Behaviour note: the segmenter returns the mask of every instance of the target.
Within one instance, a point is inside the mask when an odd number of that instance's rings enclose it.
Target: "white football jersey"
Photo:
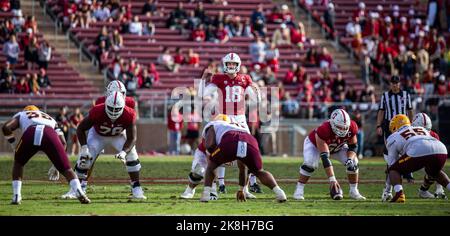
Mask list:
[[[19,117],[19,121],[20,127],[22,134],[26,131],[29,126],[36,125],[43,125],[48,126],[54,129],[57,128],[57,122],[49,115],[43,112],[39,111],[21,111],[14,115],[14,117]]]
[[[422,127],[408,126],[403,126],[397,131],[389,136],[387,140],[388,159],[387,161],[389,166],[393,165],[401,156],[406,155],[413,158],[437,154],[447,154],[447,150],[444,144],[430,135],[430,134],[426,129]]]
[[[209,127],[213,126],[216,136],[216,144],[219,144],[224,134],[230,131],[235,131],[244,132],[250,134],[250,133],[247,128],[244,128],[232,123],[229,123],[225,121],[219,120],[215,121],[212,121],[207,124],[203,130],[202,134],[202,138],[205,138],[206,134],[205,132]]]

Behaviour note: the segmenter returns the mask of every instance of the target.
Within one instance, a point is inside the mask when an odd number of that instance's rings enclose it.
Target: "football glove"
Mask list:
[[[53,164],[48,171],[48,177],[50,181],[58,181],[60,176],[59,172],[54,166]]]
[[[118,160],[122,161],[123,164],[126,164],[126,157],[127,153],[126,152],[122,150],[123,151],[120,151],[117,155],[116,153],[115,158],[120,159]]]

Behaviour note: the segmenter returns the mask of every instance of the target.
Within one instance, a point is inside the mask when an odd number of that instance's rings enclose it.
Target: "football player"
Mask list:
[[[341,109],[337,109],[332,112],[329,120],[322,123],[319,127],[315,129],[305,138],[303,154],[304,154],[304,161],[300,168],[300,175],[293,198],[299,200],[304,200],[304,187],[312,174],[318,167],[319,159],[321,159],[324,168],[330,182],[330,186],[339,186],[334,174],[334,170],[330,158],[330,154],[335,154],[336,158],[345,166],[350,186],[350,197],[359,200],[367,199],[359,193],[358,186],[358,159],[356,155],[357,145],[357,139],[356,135],[358,130],[358,126],[349,116],[345,110]],[[338,197],[342,198],[343,196]]]
[[[198,147],[195,151],[194,156],[192,163],[191,171],[188,176],[189,183],[185,190],[180,197],[184,199],[190,199],[194,197],[195,191],[196,186],[198,186],[204,177],[205,172],[207,165],[208,159],[207,155],[206,150],[204,143],[204,139],[203,138]],[[210,196],[210,200],[217,200],[218,196],[216,187],[216,183],[214,181],[211,191]],[[228,116],[222,114],[218,114],[213,120],[222,120],[229,123],[231,122]],[[245,189],[246,198],[257,198],[246,189]]]
[[[260,95],[258,86],[254,83],[249,75],[245,74],[239,74],[241,63],[240,57],[235,53],[229,53],[222,58],[223,74],[217,74],[213,75],[210,82],[204,90],[203,97],[206,97],[214,95],[218,96],[216,100],[219,104],[219,112],[228,116],[232,122],[248,130],[249,130],[245,114],[245,104],[246,94],[251,99],[260,101]],[[218,168],[219,192],[225,193],[226,191],[224,179],[225,171],[225,167],[223,166]],[[254,177],[250,177],[250,181],[256,185],[256,180]]]
[[[75,171],[81,180],[87,180],[90,168],[106,145],[111,145],[118,153],[114,156],[118,159],[126,166],[131,181],[132,193],[132,197],[136,199],[146,199],[143,191],[140,185],[139,178],[139,173],[141,166],[135,147],[136,139],[136,112],[125,104],[125,98],[122,93],[117,91],[110,94],[106,99],[105,103],[94,106],[89,112],[88,116],[84,118],[77,128],[77,133],[81,147],[80,154],[75,167]],[[65,198],[70,198],[74,195],[70,191],[62,197]],[[85,135],[88,130],[88,136]]]
[[[246,183],[246,166],[251,174],[252,173],[260,179],[261,183],[273,190],[276,196],[277,201],[282,202],[287,200],[286,196],[283,190],[278,186],[276,181],[270,172],[263,170],[262,161],[258,145],[256,140],[245,128],[234,125],[222,120],[210,121],[205,127],[202,133],[202,137],[205,141],[205,145],[206,149],[210,155],[205,174],[204,190],[200,199],[201,202],[208,202],[210,199],[211,188],[214,177],[214,172],[216,168],[224,164],[237,160],[239,168],[239,181],[240,189],[236,195],[238,201],[246,201],[245,189]]]
[[[55,120],[47,114],[41,111],[35,105],[30,105],[25,107],[23,111],[17,113],[3,125],[2,130],[5,137],[15,151],[14,156],[14,161],[12,173],[13,179],[12,183],[13,189],[13,196],[11,204],[17,205],[21,203],[22,197],[21,192],[23,173],[23,168],[30,159],[39,151],[43,151],[48,157],[56,169],[64,175],[70,186],[71,190],[74,194],[74,197],[78,199],[82,204],[87,204],[91,202],[82,190],[80,183],[76,175],[72,169],[65,150],[66,142],[62,131],[58,128]],[[17,144],[12,131],[19,129],[22,131],[22,136]]]
[[[419,190],[419,196],[422,198],[436,198],[447,199],[447,195],[446,197],[443,187],[443,186],[438,183],[436,183],[436,190],[434,195],[432,194],[428,191],[431,186],[433,183],[430,179],[429,180],[425,174],[424,178],[424,182],[421,186]],[[432,130],[432,123],[430,117],[425,113],[419,113],[415,115],[415,116],[412,123],[412,126],[416,126],[425,128],[428,132],[429,130],[430,135],[438,140],[440,140],[440,138],[438,134]]]
[[[404,203],[406,199],[403,191],[401,174],[411,173],[424,168],[426,173],[425,184],[429,185],[429,183],[436,181],[450,190],[450,181],[448,177],[442,170],[447,159],[447,150],[444,144],[432,136],[425,128],[411,125],[409,118],[404,115],[400,114],[393,117],[389,124],[389,128],[392,134],[387,139],[388,158],[387,159],[389,178],[394,188],[395,194],[390,202]]]

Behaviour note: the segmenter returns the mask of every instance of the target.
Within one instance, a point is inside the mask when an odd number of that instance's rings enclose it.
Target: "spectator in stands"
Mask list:
[[[252,27],[250,23],[250,18],[245,18],[245,22],[243,28],[243,29],[240,36],[244,37],[248,37],[253,38],[254,36],[254,34],[252,32]]]
[[[331,88],[333,93],[333,98],[336,100],[337,95],[341,93],[342,92],[346,91],[346,88],[347,90],[345,79],[344,81],[341,73],[338,73],[334,80],[333,80]]]
[[[95,55],[98,62],[99,70],[102,71],[104,66],[103,63],[103,61],[107,59],[109,54],[109,51],[106,46],[106,41],[102,40],[104,41],[100,41],[100,45],[99,46],[96,50]]]
[[[295,26],[294,22],[295,18],[293,14],[291,12],[288,6],[289,5],[283,4],[281,7],[281,12],[282,22],[291,27]]]
[[[129,33],[138,35],[142,35],[143,33],[143,28],[142,24],[139,20],[139,16],[135,15],[133,18],[133,21],[130,23],[129,28]]]
[[[301,49],[303,49],[304,45],[304,44],[306,41],[306,37],[305,28],[302,22],[299,21],[294,27],[290,27],[289,31],[290,33],[290,35],[291,43],[297,46]]]
[[[435,27],[437,24],[435,23],[439,22],[439,19],[437,18],[438,8],[438,1],[436,0],[429,0],[427,10],[428,8],[427,19],[427,25],[431,27]]]
[[[224,24],[225,24],[225,16],[223,11],[221,9],[218,14],[212,21],[212,25],[216,28],[218,28],[221,23]]]
[[[83,1],[81,8],[78,14],[79,14],[80,26],[83,28],[89,28],[91,21],[91,17],[90,4],[87,3],[87,1]]]
[[[184,28],[192,31],[193,30],[197,28],[200,23],[201,25],[201,20],[195,16],[195,12],[194,10],[190,10],[188,14],[187,23],[185,27]]]
[[[332,2],[328,3],[327,9],[324,13],[323,18],[324,16],[324,21],[329,30],[327,37],[327,39],[329,39],[334,40],[335,28],[336,15],[334,5]]]
[[[152,16],[157,10],[157,3],[153,0],[147,0],[147,1],[144,5],[142,9],[142,14],[148,16]]]
[[[175,51],[175,55],[173,56],[174,60],[175,66],[179,67],[181,65],[185,64],[186,59],[183,53],[182,52],[180,47],[177,47]]]
[[[290,28],[284,23],[280,25],[280,27],[275,30],[272,36],[272,41],[275,45],[279,46],[280,45],[287,45],[291,44],[291,37]]]
[[[19,81],[16,85],[15,93],[22,94],[26,94],[30,93],[29,83],[28,80],[30,79],[30,75],[28,74],[24,77],[22,76],[19,80]]]
[[[38,83],[39,87],[44,88],[49,88],[51,85],[51,83],[48,77],[46,70],[43,68],[41,68],[40,71],[38,78]]]
[[[143,70],[141,86],[141,88],[151,88],[153,84],[154,79],[153,79],[151,75],[149,75],[148,70]]]
[[[186,58],[187,62],[188,65],[192,65],[196,68],[200,67],[199,66],[200,61],[199,54],[194,52],[195,51],[191,48],[189,48],[188,53],[187,60]]]
[[[10,7],[10,1],[8,0],[1,0],[0,3],[0,10],[4,12],[9,12],[11,8],[10,9],[11,5]]]
[[[99,34],[96,38],[94,42],[94,46],[95,45],[99,47],[102,41],[103,43],[104,41],[106,50],[109,50],[111,46],[111,39],[108,33],[108,30],[106,26],[103,26]]]
[[[71,155],[78,155],[78,153],[80,149],[80,143],[79,143],[76,131],[79,124],[83,119],[84,117],[82,113],[81,112],[79,107],[75,107],[73,114],[70,116],[69,121],[69,128],[70,126],[69,132],[71,144],[71,148],[67,150],[71,150]]]
[[[270,46],[270,48],[266,49],[265,54],[265,64],[270,67],[273,72],[276,73],[278,72],[279,68],[279,63],[278,59],[280,56],[280,54],[278,48],[276,48],[276,44],[275,43],[271,43]]]
[[[216,33],[216,31],[215,27],[211,24],[209,26],[208,24],[206,31],[205,30],[206,41],[211,42],[215,42],[217,41],[215,33]]]
[[[354,88],[353,86],[349,86],[346,93],[346,99],[347,99],[352,102],[354,103],[357,102],[358,97],[357,92]]]
[[[7,60],[11,65],[12,69],[14,70],[16,64],[17,64],[19,57],[20,49],[16,39],[16,35],[15,34],[11,34],[10,36],[10,40],[6,43],[3,46],[3,54],[6,55]]]
[[[195,150],[198,144],[200,125],[202,120],[200,115],[197,113],[195,109],[191,109],[191,113],[189,115],[187,124],[187,128],[185,138],[187,142],[191,147],[191,151]]]
[[[10,63],[8,62],[10,61],[6,61],[5,63],[5,67],[3,68],[2,69],[0,75],[0,80],[3,79],[4,79],[8,76],[12,76],[15,81],[15,78],[14,71],[13,71]]]
[[[23,26],[23,29],[32,29],[33,33],[38,33],[37,22],[34,16],[28,16],[26,21],[25,22]]]
[[[286,92],[284,95],[282,103],[282,112],[283,116],[290,117],[297,117],[299,113],[300,106],[297,100],[291,97],[291,96],[290,92]]]
[[[365,30],[367,14],[366,7],[364,2],[359,2],[358,7],[358,9],[354,11],[353,16],[354,19],[357,19],[360,25],[363,32]]]
[[[254,42],[249,45],[249,53],[251,57],[251,60],[253,64],[257,63],[258,64],[264,64],[265,60],[265,53],[266,45],[264,41],[263,41],[261,37],[257,37]]]
[[[125,65],[123,58],[121,58],[119,54],[116,54],[113,60],[112,65],[110,65],[110,72],[113,78],[114,79],[118,79],[119,75],[124,67],[124,63]]]
[[[347,38],[348,37],[356,37],[357,35],[361,35],[361,33],[362,33],[360,24],[357,22],[359,21],[358,17],[354,18],[353,17],[349,17],[348,20],[348,22],[345,28]]]
[[[132,76],[127,77],[124,82],[124,84],[127,90],[126,95],[129,96],[135,97],[136,95],[136,91],[139,86],[138,84],[139,78],[138,80],[138,75],[137,73],[133,73]]]
[[[112,47],[114,51],[118,51],[119,49],[123,47],[123,36],[120,34],[118,28],[114,29],[111,42],[112,43]]]
[[[268,17],[268,22],[271,23],[275,23],[280,24],[284,22],[280,7],[277,5],[272,8],[271,12]]]
[[[310,47],[307,51],[306,56],[303,61],[303,65],[306,67],[318,67],[319,65],[319,55],[317,52],[317,48],[315,47]]]
[[[21,7],[21,5],[20,0],[9,0],[10,4],[10,9],[13,14],[15,14],[17,12],[22,12]]]
[[[365,89],[361,92],[358,103],[359,102],[364,103],[376,104],[376,100],[374,92],[374,87],[371,85],[369,85],[365,87]]]
[[[305,95],[302,100],[302,103],[300,111],[301,113],[301,117],[304,118],[312,120],[314,113],[314,103],[315,101],[313,96],[311,92],[309,91],[308,90],[305,94]]]
[[[24,57],[28,70],[34,68],[34,63],[37,63],[38,61],[38,44],[37,37],[33,37],[32,41],[30,42],[28,46],[25,47]]]
[[[38,52],[38,64],[40,69],[43,68],[46,70],[48,69],[48,64],[51,59],[52,55],[52,49],[50,45],[49,45],[47,41],[42,41],[39,47]]]
[[[253,11],[253,12],[250,19],[251,19],[251,23],[253,30],[257,36],[265,37],[266,33],[265,25],[266,23],[266,19],[264,15],[263,6],[263,4],[259,4],[257,10]]]
[[[181,133],[181,131],[183,127],[183,117],[180,113],[178,109],[173,109],[173,112],[171,108],[170,108],[167,113],[168,122],[167,123],[168,132],[169,140],[169,154],[172,155],[179,155],[180,151]]]
[[[16,12],[12,20],[11,21],[14,27],[16,33],[17,32],[22,32],[23,27],[25,23],[25,20],[22,15],[22,12]]]
[[[252,71],[251,69],[250,75],[253,81],[253,82],[257,82],[261,80],[264,81],[263,78],[264,75],[263,74],[261,70],[261,66],[258,64],[254,64],[253,69]]]
[[[160,77],[159,79],[159,74],[154,63],[150,63],[149,68],[148,66],[148,71],[149,75],[152,79],[153,84],[155,84],[159,83]]]
[[[326,47],[322,47],[322,51],[320,55],[319,56],[319,64],[321,68],[332,68],[334,67],[333,62],[332,56],[328,51]]]
[[[296,72],[298,68],[298,64],[297,63],[293,63],[292,62],[291,67],[286,73],[283,80],[283,83],[287,85],[294,84],[296,84],[298,79],[295,73],[297,73]]]
[[[425,48],[419,48],[418,52],[417,53],[417,66],[416,66],[418,74],[424,74],[428,69],[428,67],[430,63],[429,54],[427,50],[429,44],[427,43],[425,46]]]
[[[10,75],[5,76],[7,77],[1,78],[0,79],[0,93],[6,93],[10,94],[14,93],[15,89],[14,88],[14,81],[12,76]]]
[[[143,35],[153,36],[155,34],[156,28],[155,24],[150,20],[148,22],[144,24],[143,31]]]
[[[276,75],[275,74],[272,70],[271,67],[267,66],[264,69],[264,73],[262,78],[267,86],[268,85],[272,85],[276,83],[277,81]]]
[[[178,2],[177,8],[172,11],[169,18],[167,24],[170,29],[182,29],[182,26],[186,24],[187,22],[187,14],[183,7],[183,3],[182,2]]]
[[[6,22],[9,20],[1,19],[0,20],[0,44],[4,44],[9,38],[10,33],[8,28],[6,24]]]
[[[68,137],[69,127],[70,126],[69,119],[67,113],[68,107],[66,106],[62,107],[61,107],[58,114],[55,118],[56,122],[57,122],[58,126],[64,134],[64,136],[66,139],[66,141]]]
[[[100,5],[102,6],[97,7],[93,14],[94,18],[98,21],[105,21],[111,16],[110,9],[107,2],[104,2]]]
[[[225,29],[223,24],[221,23],[220,23],[215,33],[216,43],[218,43],[223,44],[228,42],[229,38],[227,30]]]
[[[205,29],[204,31],[204,26],[203,24],[199,24],[197,28],[192,31],[191,36],[192,40],[198,42],[204,42],[206,38]]]
[[[199,1],[194,11],[195,13],[195,18],[196,16],[199,20],[200,19],[201,24],[209,24],[209,18],[206,13],[204,9],[203,3],[200,1]]]
[[[172,72],[177,72],[178,70],[178,68],[175,64],[173,56],[170,53],[170,49],[166,47],[165,47],[162,54],[160,54],[157,60],[157,63],[166,67],[166,69],[167,69]]]
[[[30,80],[28,81],[29,83],[30,92],[37,95],[41,94],[41,90],[40,92],[41,87],[39,85],[38,79],[38,75],[35,73],[33,73]]]
[[[441,96],[445,96],[445,95],[449,94],[449,93],[446,81],[447,80],[445,75],[439,75],[438,79],[435,85],[434,92],[434,94]]]

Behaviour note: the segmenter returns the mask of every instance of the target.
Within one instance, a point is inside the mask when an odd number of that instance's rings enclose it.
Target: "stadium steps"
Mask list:
[[[311,18],[311,25],[308,24],[308,16],[306,12],[302,9],[298,7],[296,12],[292,1],[284,0],[277,0],[273,3],[283,4],[287,4],[293,13],[295,13],[295,17],[297,21],[300,21],[304,24],[307,37],[315,40],[316,44],[321,46],[325,46],[328,50],[333,56],[333,60],[335,64],[339,65],[339,69],[340,68],[352,73],[356,78],[361,79],[361,71],[359,65],[355,64],[349,56],[347,52],[341,49],[337,50],[335,43],[325,38],[321,31],[321,27]]]
[[[45,39],[63,55],[66,59],[69,65],[73,66],[74,69],[83,77],[92,82],[93,85],[101,91],[103,91],[104,87],[104,82],[103,75],[99,73],[97,68],[92,65],[90,61],[83,57],[83,61],[80,64],[80,56],[79,51],[73,42],[71,42],[65,34],[58,30],[55,35],[55,25],[53,20],[47,15],[43,13],[43,9],[40,5],[36,0],[34,13],[38,24],[39,31],[43,34]],[[22,0],[21,5],[24,15],[31,15],[32,13],[33,0]]]

